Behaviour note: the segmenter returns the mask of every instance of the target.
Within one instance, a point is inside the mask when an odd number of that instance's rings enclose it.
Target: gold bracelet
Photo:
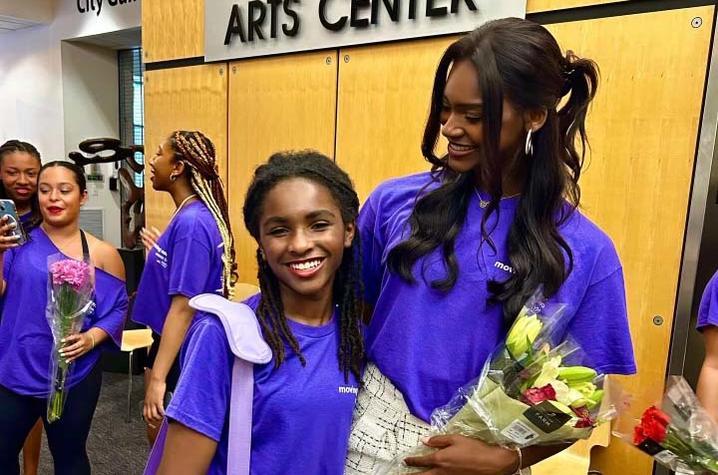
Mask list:
[[[92,346],[90,351],[94,349],[95,347],[95,339],[92,333],[88,332],[89,335],[91,339]]]

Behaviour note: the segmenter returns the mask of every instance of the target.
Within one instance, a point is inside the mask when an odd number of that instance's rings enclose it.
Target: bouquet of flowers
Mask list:
[[[94,310],[94,269],[90,264],[63,256],[53,255],[48,258],[48,299],[46,309],[46,316],[52,332],[54,344],[51,360],[50,379],[50,386],[47,411],[48,422],[53,422],[61,418],[67,393],[66,383],[72,366],[59,353],[64,344],[63,339],[80,331],[83,325],[84,317]]]
[[[644,411],[639,421],[629,421],[633,428],[632,433],[617,431],[616,435],[653,457],[660,463],[675,471],[691,474],[718,473],[718,428],[701,406],[689,385],[682,377],[672,376],[668,382],[668,387],[660,407],[652,406]]]
[[[581,348],[569,337],[563,337],[559,327],[559,321],[565,309],[564,305],[547,306],[538,291],[524,306],[509,331],[506,340],[499,345],[487,362],[478,378],[460,389],[446,406],[436,409],[432,414],[432,435],[445,434],[459,434],[501,446],[522,448],[533,445],[567,442],[588,438],[594,427],[615,417],[616,410],[604,388],[605,376],[588,366]],[[379,473],[386,474],[414,473],[423,470],[406,466],[403,461],[405,457],[425,455],[436,449],[421,446],[397,457]]]

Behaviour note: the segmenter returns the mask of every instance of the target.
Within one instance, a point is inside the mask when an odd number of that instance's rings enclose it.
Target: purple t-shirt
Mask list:
[[[160,335],[174,295],[183,295],[190,298],[203,293],[222,293],[223,242],[216,223],[209,210],[203,202],[196,200],[185,205],[171,221],[159,239],[156,246],[149,252],[140,281],[132,314],[132,320],[150,327]]]
[[[701,330],[708,326],[718,326],[718,271],[711,278],[705,288],[702,296],[699,308],[697,320],[697,329]]]
[[[412,270],[417,282],[412,285],[387,269],[388,251],[408,237],[410,230],[408,221],[418,194],[427,184],[431,190],[437,187],[428,172],[386,181],[373,192],[361,210],[358,225],[362,241],[364,283],[367,302],[375,308],[367,333],[367,355],[402,393],[413,414],[428,422],[434,409],[447,403],[457,389],[478,376],[484,363],[506,332],[500,305],[490,304],[487,283],[491,280],[505,281],[512,271],[507,252],[508,231],[514,217],[519,198],[501,200],[499,210],[488,219],[487,226],[496,251],[486,243],[480,246],[482,209],[476,196],[472,196],[466,220],[456,239],[455,250],[459,273],[456,283],[448,293],[432,289],[428,283],[446,276],[440,249],[417,261]],[[595,368],[606,373],[630,374],[636,371],[627,318],[622,268],[610,238],[578,211],[560,227],[561,234],[573,251],[574,268],[552,301],[568,304],[561,331],[569,331],[583,347]]]
[[[35,228],[30,234],[30,240],[22,246],[4,252],[3,271],[7,286],[2,299],[2,317],[0,321],[0,385],[19,394],[47,398],[50,382],[49,377],[50,360],[54,345],[51,330],[46,318],[48,268],[47,263],[48,256],[61,252],[50,240],[41,228]],[[111,337],[107,344],[120,347],[128,303],[125,285],[123,281],[99,268],[95,268],[95,295],[96,309],[84,319],[83,332],[94,326],[102,329]],[[103,344],[74,361],[67,385],[69,389],[87,376],[99,359]]]
[[[358,385],[353,375],[346,383],[337,359],[339,344],[338,319],[336,314],[332,321],[320,327],[312,327],[288,320],[289,326],[296,338],[306,361],[306,366],[302,366],[296,354],[287,346],[286,358],[279,368],[274,368],[274,361],[254,367],[254,379],[253,422],[250,472],[255,475],[276,474],[342,474]],[[172,400],[166,412],[168,417],[218,442],[217,451],[212,461],[208,475],[226,474],[231,376],[234,357],[230,350],[222,324],[217,317],[199,312],[201,316],[193,324],[189,331],[181,357],[181,376]],[[246,303],[253,309],[257,309],[259,295],[251,297]]]

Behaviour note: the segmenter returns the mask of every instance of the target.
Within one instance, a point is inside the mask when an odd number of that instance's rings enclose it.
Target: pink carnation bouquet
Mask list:
[[[50,423],[61,418],[67,393],[66,385],[72,365],[68,363],[59,353],[64,345],[63,340],[67,337],[80,331],[83,325],[85,316],[91,313],[94,309],[94,269],[90,264],[60,255],[55,255],[48,257],[48,298],[46,310],[46,316],[52,332],[54,343],[51,361],[50,384],[51,384],[48,401],[47,418]]]

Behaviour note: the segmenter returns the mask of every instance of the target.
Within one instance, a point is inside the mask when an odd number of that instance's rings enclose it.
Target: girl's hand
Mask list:
[[[146,252],[150,252],[155,246],[161,234],[159,230],[155,227],[147,228],[146,227],[141,229],[140,234],[143,246],[145,247]]]
[[[143,416],[148,425],[153,426],[159,425],[161,423],[164,416],[164,398],[166,390],[166,382],[150,378],[149,384],[146,390],[143,411]]]
[[[60,356],[66,359],[68,364],[94,349],[95,343],[92,335],[88,332],[83,333],[78,333],[67,337],[62,341],[64,345],[60,352]]]
[[[427,475],[512,475],[518,471],[519,459],[516,451],[502,447],[490,445],[478,440],[459,435],[442,435],[433,437],[423,442],[426,446],[438,449],[430,455],[406,458],[405,463],[410,466],[417,467],[426,467],[426,471],[420,473]]]
[[[9,223],[9,217],[6,215],[0,219],[0,254],[4,253],[7,250],[13,248],[18,247],[19,236],[8,236],[6,235],[14,230],[17,226],[15,223]]]

